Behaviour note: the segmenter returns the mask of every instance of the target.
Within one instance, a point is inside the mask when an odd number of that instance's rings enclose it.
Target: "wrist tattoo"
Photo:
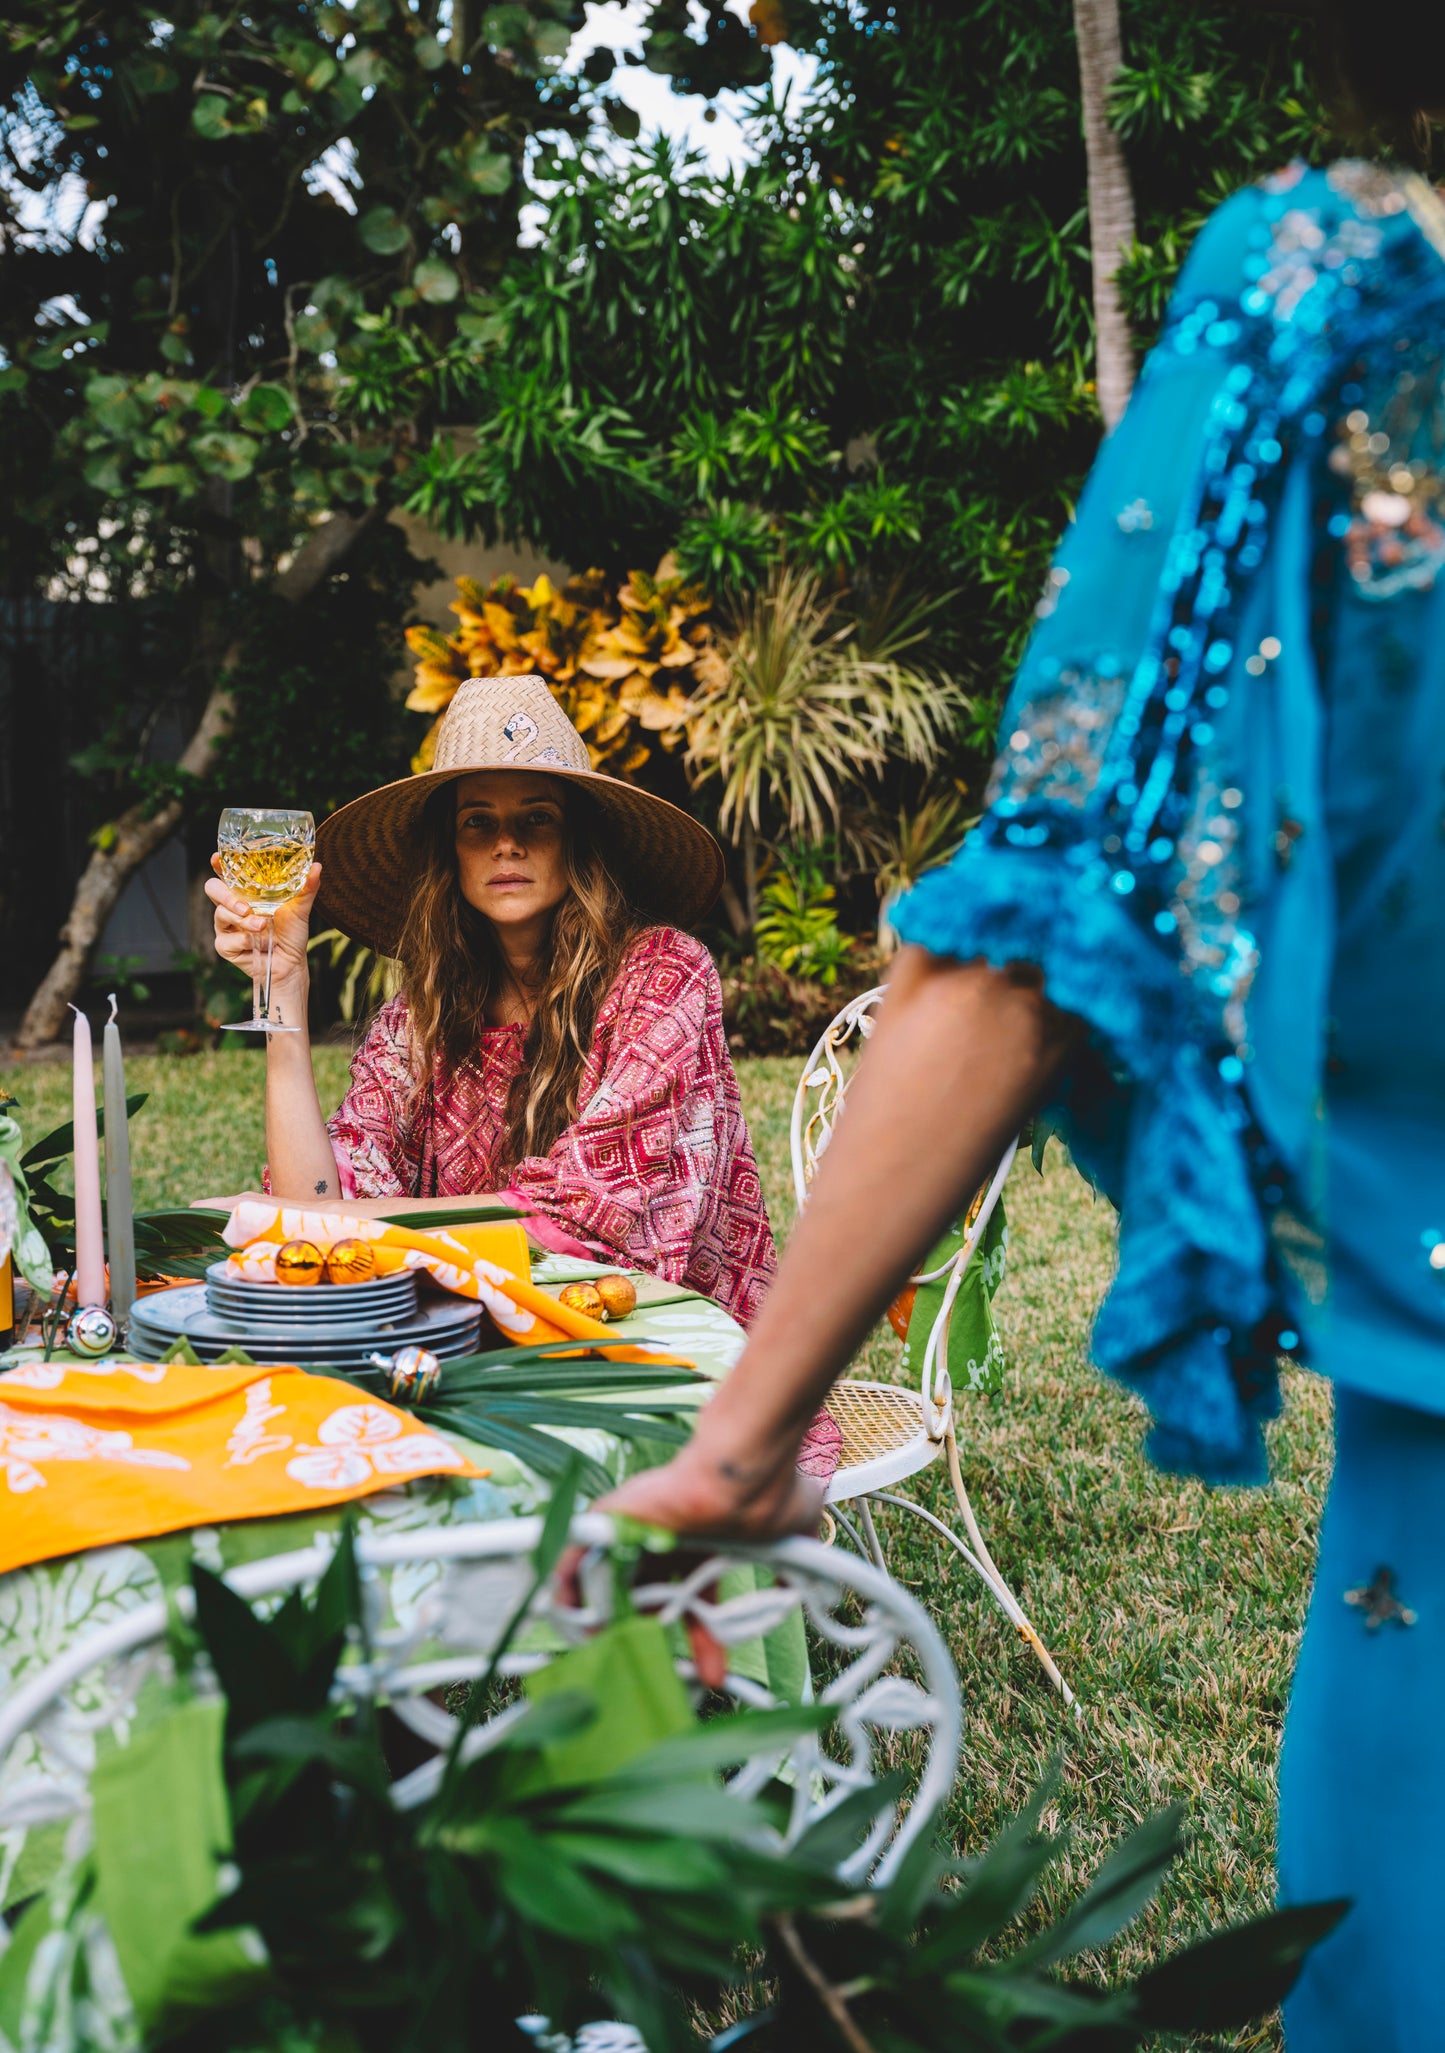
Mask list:
[[[768,1469],[758,1466],[749,1466],[723,1458],[716,1464],[718,1473],[726,1480],[748,1486],[766,1478],[769,1473]]]

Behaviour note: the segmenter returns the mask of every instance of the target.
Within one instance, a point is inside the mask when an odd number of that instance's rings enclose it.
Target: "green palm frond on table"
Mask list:
[[[708,1380],[688,1365],[610,1362],[599,1347],[628,1344],[621,1334],[616,1343],[563,1342],[500,1348],[446,1361],[441,1384],[414,1408],[418,1419],[514,1457],[538,1475],[555,1482],[573,1451],[556,1431],[598,1431],[634,1445],[677,1446],[690,1437],[692,1405],[677,1400],[679,1387]],[[168,1208],[136,1215],[137,1268],[140,1276],[204,1277],[211,1266],[231,1253],[220,1234],[229,1214],[216,1209]],[[387,1395],[386,1371],[378,1368],[349,1369],[319,1365],[319,1372],[336,1376],[373,1395]],[[520,1216],[504,1207],[457,1207],[455,1212],[428,1215],[428,1223],[459,1223]],[[582,1454],[582,1485],[589,1495],[601,1494],[613,1481],[599,1462]]]
[[[513,1456],[539,1476],[556,1481],[574,1455],[581,1463],[580,1485],[589,1497],[603,1493],[614,1481],[601,1464],[556,1436],[557,1430],[602,1432],[633,1445],[677,1446],[690,1437],[694,1406],[678,1397],[680,1387],[710,1380],[687,1365],[609,1362],[598,1350],[609,1343],[566,1342],[499,1349],[444,1362],[440,1384],[413,1408],[418,1420]],[[373,1395],[386,1393],[385,1369],[326,1370]]]
[[[169,1207],[133,1214],[138,1278],[148,1281],[170,1276],[204,1277],[207,1267],[231,1253],[220,1235],[230,1212],[211,1208]]]

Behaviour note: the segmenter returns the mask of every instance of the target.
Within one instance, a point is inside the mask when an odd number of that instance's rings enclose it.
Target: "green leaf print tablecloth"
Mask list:
[[[338,1509],[227,1524],[69,1555],[0,1576],[0,1700],[33,1678],[78,1639],[187,1583],[192,1558],[220,1573],[244,1562],[303,1549],[338,1532],[345,1511]],[[470,1483],[440,1475],[365,1498],[353,1505],[361,1533],[396,1532],[531,1514],[546,1502],[549,1487],[509,1453],[467,1445],[491,1477]],[[91,1762],[100,1732],[123,1734],[133,1711],[128,1692],[101,1668],[80,1678],[41,1735],[26,1735],[0,1765],[0,1821],[21,1787],[43,1812],[44,1783],[65,1761]],[[618,1340],[648,1341],[685,1357],[714,1382],[727,1374],[742,1349],[744,1333],[716,1303],[649,1277],[634,1274],[640,1297],[636,1314],[616,1326]],[[0,1908],[21,1901],[49,1878],[60,1863],[65,1825],[41,1819],[30,1823],[0,1823]],[[422,1561],[387,1572],[384,1625],[408,1630],[442,1571],[438,1563]],[[755,1667],[779,1694],[795,1696],[803,1678],[800,1649],[759,1649]],[[619,1482],[627,1471],[628,1449],[606,1433],[559,1429],[560,1437],[579,1445]],[[598,1273],[597,1264],[549,1254],[534,1261],[533,1279],[545,1288]],[[0,1479],[0,1516],[24,1517],[23,1499],[9,1498]],[[700,1403],[707,1385],[679,1386],[678,1403]]]

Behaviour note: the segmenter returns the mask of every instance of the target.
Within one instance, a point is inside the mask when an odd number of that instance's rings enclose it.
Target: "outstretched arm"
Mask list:
[[[1049,1005],[1031,973],[944,961],[912,947],[900,953],[879,1022],[799,1224],[738,1366],[705,1410],[692,1441],[670,1464],[635,1477],[601,1504],[675,1531],[759,1537],[813,1526],[820,1495],[793,1466],[802,1434],[827,1392],[923,1253],[993,1169],[1004,1148],[1040,1101],[1075,1044],[1078,1023]]]

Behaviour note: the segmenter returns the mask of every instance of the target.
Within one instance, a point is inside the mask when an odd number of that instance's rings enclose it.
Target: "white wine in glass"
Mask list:
[[[253,969],[253,1015],[250,1020],[226,1023],[236,1029],[271,1033],[299,1030],[301,1022],[286,1022],[272,1007],[271,985],[275,912],[303,889],[314,857],[315,825],[311,813],[287,809],[235,807],[223,811],[217,836],[222,880],[267,920],[264,983]]]

